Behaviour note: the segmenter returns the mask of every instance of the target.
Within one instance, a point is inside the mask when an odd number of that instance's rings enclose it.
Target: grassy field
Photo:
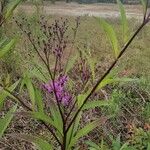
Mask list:
[[[119,9],[117,4],[112,4],[108,3],[108,4],[103,3],[89,4],[91,5],[85,4],[70,3],[66,4],[65,2],[57,2],[54,4],[49,3],[51,2],[44,2],[44,4],[40,6],[39,5],[39,9],[42,9],[43,12],[48,15],[55,15],[74,16],[81,16],[88,15],[86,16],[104,17],[108,17],[109,18],[114,17],[118,17],[119,15]],[[142,16],[143,10],[141,5],[125,5],[125,8],[127,13],[127,17],[132,18],[138,18],[136,19],[142,18]],[[27,12],[28,13],[33,13],[36,9],[35,5],[31,5],[31,3],[26,3],[26,5],[20,5],[16,11],[23,10]]]
[[[108,107],[96,108],[85,112],[82,118],[81,127],[87,122],[97,117],[106,116],[113,116],[89,134],[78,143],[79,150],[88,150],[87,146],[84,141],[91,140],[98,144],[103,139],[108,147],[112,150],[112,140],[111,135],[115,140],[120,133],[121,139],[121,143],[129,142],[129,144],[135,146],[135,150],[145,150],[145,142],[149,140],[150,136],[148,136],[150,123],[150,78],[149,76],[150,72],[150,44],[149,39],[150,27],[148,24],[138,35],[127,51],[120,60],[112,72],[112,76],[120,78],[121,77],[132,78],[139,81],[113,84],[107,86],[101,90],[91,98],[109,100],[113,100],[113,106]],[[80,17],[80,24],[77,30],[75,40],[73,38],[74,30],[73,30],[76,24],[76,16],[52,15],[45,15],[48,24],[52,24],[56,19],[63,20],[67,19],[68,21],[69,29],[67,33],[69,41],[68,46],[64,54],[62,66],[66,64],[69,55],[74,56],[78,53],[86,52],[87,54],[91,56],[96,63],[95,72],[95,81],[104,74],[104,73],[114,60],[113,50],[112,49],[111,44],[106,35],[106,34],[100,25],[98,18],[85,16]],[[1,78],[7,74],[9,74],[12,82],[19,78],[22,78],[23,74],[28,70],[32,70],[38,64],[40,64],[41,60],[37,58],[35,51],[24,33],[19,28],[14,21],[16,20],[24,26],[24,30],[27,32],[31,30],[33,35],[34,41],[36,42],[38,36],[42,37],[39,27],[39,23],[38,22],[42,13],[41,10],[29,14],[19,8],[19,11],[15,12],[14,18],[4,25],[3,33],[9,37],[17,37],[17,46],[10,52],[8,56],[4,57],[0,63],[0,70]],[[49,141],[55,141],[47,132],[41,124],[34,120],[27,117],[16,115],[14,120],[6,133],[27,133],[36,135],[37,134],[43,137]],[[9,150],[29,150],[35,149],[32,145],[27,142],[11,139],[8,135],[0,141],[0,149]],[[123,40],[121,24],[119,18],[107,18],[106,20],[113,25],[120,43],[120,51],[123,46]],[[129,37],[131,36],[140,24],[139,20],[133,18],[128,20],[129,26]],[[70,77],[78,80],[78,62],[76,62],[73,70],[69,72]],[[8,101],[5,105],[4,112],[13,104]],[[22,96],[23,100],[29,99],[25,91],[23,91]],[[78,92],[80,85],[75,85],[74,90]],[[39,86],[39,82],[34,78],[34,83]],[[51,57],[51,65],[53,68],[54,61]],[[20,111],[25,109],[19,107]],[[57,149],[57,145],[56,143],[55,149]],[[72,42],[74,43],[72,47]]]

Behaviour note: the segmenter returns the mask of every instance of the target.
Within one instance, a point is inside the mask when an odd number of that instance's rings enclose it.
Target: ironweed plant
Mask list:
[[[100,89],[106,85],[117,81],[130,81],[130,79],[108,78],[111,72],[128,48],[137,35],[150,20],[150,14],[148,11],[148,1],[143,1],[144,15],[143,20],[141,24],[131,37],[128,34],[128,26],[124,8],[121,2],[118,0],[118,2],[121,14],[121,18],[123,29],[123,38],[125,43],[120,52],[119,47],[119,43],[112,26],[102,19],[97,19],[106,33],[111,42],[115,54],[115,58],[101,78],[95,81],[95,67],[91,57],[86,52],[80,51],[77,56],[71,57],[71,52],[68,52],[68,44],[71,48],[74,46],[76,37],[80,23],[80,19],[76,18],[76,23],[72,30],[73,32],[73,38],[69,34],[69,24],[68,20],[56,20],[53,24],[49,25],[49,23],[43,16],[38,23],[40,27],[40,36],[35,35],[29,25],[27,30],[23,23],[16,21],[16,23],[21,30],[26,35],[38,57],[34,56],[38,61],[38,66],[41,62],[44,67],[37,67],[36,68],[36,72],[34,69],[34,74],[40,82],[40,87],[33,83],[30,73],[25,73],[23,79],[18,81],[11,87],[7,87],[1,84],[4,93],[12,99],[21,104],[23,108],[27,110],[24,114],[33,118],[41,122],[52,135],[55,141],[57,141],[59,149],[64,150],[77,149],[77,144],[79,140],[97,127],[104,124],[108,118],[106,117],[97,118],[89,122],[81,129],[80,123],[84,110],[92,109],[92,108],[105,106],[106,107],[112,105],[111,101],[91,100],[92,96]],[[10,137],[20,138],[33,143],[41,150],[48,150],[57,149],[57,146],[54,145],[53,141],[50,142],[38,137],[32,135],[18,134],[11,134]],[[79,84],[71,78],[70,70],[74,68],[75,63],[78,59],[81,75],[79,78],[82,84],[81,89],[76,92],[76,91],[73,87]],[[27,88],[31,102],[27,102],[21,99],[20,96],[12,91],[21,81],[21,90],[25,84],[26,89]],[[49,103],[46,103],[45,96],[43,95],[48,95],[48,99]],[[66,53],[67,53],[68,59],[64,60]],[[23,22],[27,21],[24,17]],[[3,103],[5,98],[0,101]],[[71,38],[71,44],[69,43]],[[92,80],[90,74],[92,74]]]

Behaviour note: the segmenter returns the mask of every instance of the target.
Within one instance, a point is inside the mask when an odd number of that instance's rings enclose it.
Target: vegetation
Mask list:
[[[8,149],[28,149],[51,150],[55,149],[68,150],[74,149],[105,150],[150,150],[150,103],[149,101],[150,97],[149,93],[150,85],[148,74],[149,74],[149,66],[148,62],[149,56],[149,28],[150,14],[148,11],[148,1],[142,1],[144,13],[142,22],[140,23],[135,20],[127,20],[125,9],[121,1],[117,0],[120,11],[120,20],[116,19],[105,19],[82,17],[73,18],[75,17],[62,18],[55,16],[44,16],[37,7],[36,13],[29,15],[18,12],[11,18],[14,10],[21,1],[18,0],[6,3],[1,12],[0,29],[1,27],[0,58],[1,76],[0,89],[0,147]]]

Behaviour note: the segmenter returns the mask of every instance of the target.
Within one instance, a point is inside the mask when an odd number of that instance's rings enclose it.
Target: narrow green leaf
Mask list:
[[[7,42],[7,38],[5,38],[1,40],[0,43],[0,48],[4,47],[4,45],[6,45],[8,41]]]
[[[14,39],[12,40],[3,47],[0,47],[0,58],[2,58],[6,53],[12,49],[16,42],[16,40]]]
[[[18,5],[22,0],[14,0],[8,4],[6,10],[5,8],[4,16],[5,20],[11,15],[12,15],[13,12]]]
[[[97,121],[94,121],[90,123],[87,124],[84,128],[80,129],[74,137],[73,137],[69,146],[70,148],[75,145],[80,138],[86,135],[98,126],[100,125],[100,120],[95,120]]]
[[[147,0],[140,0],[143,7],[143,11],[145,14],[146,8],[146,6]]]
[[[53,103],[51,103],[50,112],[51,110],[51,115],[53,119],[54,123],[54,125],[61,134],[62,136],[63,132],[63,123],[62,118],[57,106]]]
[[[34,87],[30,78],[28,74],[26,74],[22,82],[26,85],[30,98],[30,99],[32,103],[32,109],[35,110],[35,92]]]
[[[31,112],[31,116],[36,119],[39,120],[44,121],[44,122],[54,126],[54,121],[48,116],[47,115],[40,112]]]
[[[26,141],[30,142],[36,146],[38,150],[53,150],[53,146],[45,140],[39,137],[34,136],[30,135],[22,134],[12,134],[9,136],[11,136],[18,139],[22,139]]]
[[[7,92],[3,90],[1,91],[0,92],[0,111],[3,106],[5,100],[7,96],[11,95],[7,93]],[[17,81],[12,85],[7,89],[11,92],[14,91],[20,82],[20,80]]]
[[[92,75],[92,78],[94,82],[95,76],[95,66],[96,62],[94,58],[87,54],[85,53],[87,52],[82,51],[84,56],[86,57],[87,61],[87,62],[89,65]],[[90,50],[89,49],[89,51],[90,51]]]
[[[127,31],[129,31],[128,27],[128,23],[126,15],[125,9],[123,5],[120,0],[117,0],[117,2],[119,6],[121,16],[121,20],[123,31],[123,35],[124,43],[126,43],[128,39],[129,32]]]
[[[88,94],[79,94],[77,97],[78,106],[80,109],[80,107],[83,103],[87,95]]]
[[[34,68],[34,69],[30,71],[31,78],[32,77],[36,77],[38,80],[46,83],[48,81],[45,77],[43,73],[42,74],[41,70],[39,70],[36,68]]]
[[[119,45],[117,37],[115,32],[112,26],[103,19],[100,19],[100,24],[104,30],[107,36],[111,43],[116,59],[117,58],[120,52],[119,49]]]
[[[43,100],[41,91],[37,89],[35,89],[35,95],[37,107],[39,112],[44,113],[44,111]]]
[[[120,150],[124,150],[128,148],[129,143],[128,142],[124,143],[121,147]]]
[[[70,150],[71,148],[69,146],[73,137],[74,129],[74,127],[75,123],[73,123],[67,133],[66,144],[66,149]]]
[[[73,67],[75,63],[78,58],[79,54],[77,53],[75,54],[74,54],[70,57],[66,67],[65,73],[68,73]]]
[[[119,150],[121,147],[120,135],[118,135],[116,139],[117,140],[112,140],[112,142],[113,150]]]
[[[99,90],[106,86],[106,85],[114,83],[123,82],[130,82],[137,81],[137,79],[127,78],[105,78],[99,85],[97,88],[97,90]]]
[[[30,114],[32,115],[30,116],[38,120],[42,121],[51,125],[56,129],[57,129],[57,130],[59,133],[59,135],[62,135],[62,127],[61,130],[59,124],[57,124],[53,121],[51,117],[47,116],[47,115],[40,112],[31,112]]]
[[[12,119],[14,114],[12,114],[16,111],[17,107],[17,103],[13,108],[9,110],[9,111],[2,120],[2,117],[0,120],[0,139],[2,137],[4,133]]]
[[[81,111],[75,120],[75,121],[69,130],[67,134],[67,145],[66,143],[67,147],[66,145],[67,149],[70,149],[68,148],[73,138],[77,132],[77,131],[79,127],[80,122],[82,115],[82,111]]]
[[[111,105],[112,103],[112,101],[110,100],[96,100],[94,101],[88,101],[85,105],[82,110],[93,109],[97,107],[106,107]]]
[[[150,143],[148,143],[147,150],[150,150]]]
[[[91,141],[86,141],[85,143],[89,146],[95,149],[96,150],[100,150],[100,147],[95,143]]]
[[[79,94],[77,97],[77,106],[80,107],[83,103],[85,99],[88,95],[90,93],[91,89],[89,89],[86,93],[82,94]]]

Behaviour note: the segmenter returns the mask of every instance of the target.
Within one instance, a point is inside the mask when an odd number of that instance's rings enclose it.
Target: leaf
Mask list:
[[[51,106],[50,109],[51,113],[54,123],[54,125],[61,134],[62,136],[63,132],[63,123],[62,118],[57,106],[53,103],[53,105],[51,102]]]
[[[85,99],[87,96],[87,94],[80,94],[77,96],[78,108],[80,108],[80,107],[83,103]]]
[[[69,130],[67,134],[67,149],[70,149],[68,148],[69,146],[69,145],[71,142],[77,131],[79,127],[80,122],[82,115],[82,110],[78,115],[74,122]]]
[[[148,143],[147,150],[150,150],[150,143]]]
[[[112,140],[112,142],[113,150],[120,150],[121,146],[120,136],[119,134],[116,140]]]
[[[129,29],[128,28],[128,24],[126,14],[125,9],[123,5],[120,0],[117,0],[117,2],[119,6],[121,17],[121,21],[123,29],[123,38],[125,43],[126,43],[128,39],[128,36],[129,32],[128,34]]]
[[[142,4],[144,13],[145,13],[146,10],[147,0],[140,0]]]
[[[8,42],[6,37],[0,41],[0,48],[1,48]]]
[[[22,81],[22,84],[26,85],[30,98],[30,99],[32,103],[32,108],[34,111],[35,107],[35,92],[34,87],[30,78],[28,74],[25,74],[25,75]]]
[[[12,134],[9,136],[11,136],[18,139],[22,139],[29,142],[34,144],[37,148],[39,150],[53,150],[53,146],[51,144],[39,137],[33,136],[33,135],[19,134]]]
[[[120,150],[124,150],[128,148],[129,143],[128,142],[124,143],[121,147]]]
[[[22,0],[14,0],[8,4],[6,9],[4,13],[4,16],[5,20],[11,15],[12,15],[13,12],[18,5]]]
[[[87,54],[85,53],[87,52],[82,51],[84,56],[85,56],[89,65],[92,75],[92,78],[94,82],[95,76],[95,66],[96,62],[94,58]],[[89,49],[89,51],[90,51],[90,50]]]
[[[31,116],[36,119],[39,120],[44,121],[44,122],[54,126],[54,122],[53,121],[50,117],[43,113],[39,112],[30,112]]]
[[[89,89],[86,93],[82,94],[79,94],[77,97],[77,105],[79,109],[83,103],[85,99],[88,95],[90,93],[91,89]]]
[[[40,71],[36,68],[34,68],[34,69],[30,71],[30,73],[31,77],[35,77],[39,80],[43,82],[47,83],[47,80],[43,74],[44,73],[40,73],[42,72]]]
[[[11,50],[11,48],[15,45],[16,41],[17,40],[13,39],[3,47],[0,47],[0,58],[2,58],[7,52]]]
[[[98,126],[101,125],[99,124],[106,121],[105,119],[101,122],[101,120],[99,119],[94,121],[90,123],[89,123],[84,127],[82,129],[78,130],[77,134],[73,137],[69,146],[69,148],[70,148],[75,145],[80,138],[86,135]]]
[[[112,26],[103,19],[100,19],[100,23],[106,34],[111,43],[112,47],[114,51],[115,57],[117,58],[120,52],[119,49],[119,45],[117,37],[115,32]]]
[[[70,57],[68,61],[66,66],[66,70],[65,73],[68,73],[73,67],[79,55],[77,52],[76,54],[74,54],[71,56]]]
[[[2,108],[5,100],[8,95],[9,97],[9,95],[6,91],[2,90],[1,92],[0,90],[0,110]],[[12,85],[7,89],[11,92],[14,91],[20,82],[20,80],[17,81]]]
[[[44,113],[44,111],[43,100],[41,91],[37,89],[35,89],[35,95],[37,107],[39,112]]]
[[[17,107],[17,103],[14,107],[13,105],[13,108],[10,109],[8,113],[7,113],[3,119],[1,117],[0,122],[0,139],[2,137],[5,131],[12,119],[14,114],[12,114],[16,111]]]
[[[105,107],[103,106],[107,107],[105,106],[110,106],[112,101],[108,100],[97,100],[93,101],[88,101],[84,106],[82,110],[90,109],[94,109],[96,107]]]
[[[127,78],[105,78],[99,85],[97,88],[97,90],[99,90],[106,86],[106,85],[119,82],[130,82],[137,81],[137,79]]]
[[[30,112],[31,116],[36,119],[42,121],[51,125],[56,129],[57,129],[57,130],[60,134],[61,136],[62,134],[62,128],[60,131],[60,127],[59,124],[55,124],[55,123],[52,119],[52,118],[45,114],[40,112]]]
[[[89,146],[95,149],[96,150],[100,150],[100,147],[95,143],[91,141],[86,141],[85,143]]]

